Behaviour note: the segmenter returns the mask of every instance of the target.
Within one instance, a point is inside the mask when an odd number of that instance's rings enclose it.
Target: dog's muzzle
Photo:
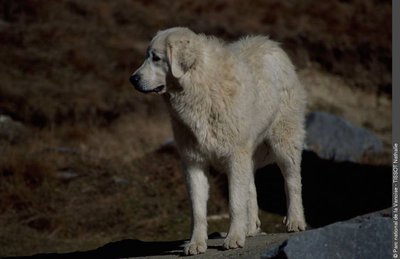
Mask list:
[[[159,93],[163,91],[165,87],[165,85],[161,85],[153,89],[144,89],[140,84],[140,75],[136,74],[134,75],[132,75],[129,80],[135,88],[137,90],[140,92],[144,93],[148,93],[152,92]]]

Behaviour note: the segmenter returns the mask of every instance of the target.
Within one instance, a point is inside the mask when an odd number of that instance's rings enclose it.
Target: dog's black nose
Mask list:
[[[130,77],[130,82],[135,86],[137,86],[139,81],[140,81],[140,76],[137,74],[133,75]]]

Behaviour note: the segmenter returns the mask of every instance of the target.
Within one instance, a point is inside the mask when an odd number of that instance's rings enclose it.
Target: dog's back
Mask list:
[[[244,66],[248,67],[252,77],[256,83],[262,82],[264,89],[265,87],[284,88],[288,88],[295,87],[297,83],[297,79],[294,66],[285,52],[281,48],[277,42],[271,40],[267,37],[263,36],[248,36],[230,44],[228,46],[233,53]]]
[[[266,131],[265,125],[273,126],[273,122],[282,119],[299,121],[295,124],[301,124],[306,102],[306,97],[305,92],[296,74],[294,66],[287,55],[281,48],[278,43],[264,36],[248,36],[227,46],[236,58],[238,78],[242,81],[242,87],[244,87],[242,102],[248,103],[241,108],[247,110],[248,116],[246,117],[253,120],[249,122],[252,126],[251,130],[258,131],[253,134],[265,135],[259,131]],[[263,125],[264,129],[260,128],[257,129],[257,125]]]

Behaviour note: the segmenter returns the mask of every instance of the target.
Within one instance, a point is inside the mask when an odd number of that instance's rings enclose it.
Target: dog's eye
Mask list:
[[[157,55],[153,55],[152,57],[152,61],[156,62],[161,60],[162,59],[158,56]]]

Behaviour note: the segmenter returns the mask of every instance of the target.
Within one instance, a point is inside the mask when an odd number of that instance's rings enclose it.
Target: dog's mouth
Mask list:
[[[165,87],[166,86],[162,85],[160,86],[159,86],[154,89],[153,88],[153,92],[159,93],[163,91]]]
[[[137,90],[143,93],[150,93],[154,92],[155,93],[159,93],[159,94],[164,92],[165,86],[166,85],[161,85],[153,89],[144,89],[137,87],[135,87]]]

